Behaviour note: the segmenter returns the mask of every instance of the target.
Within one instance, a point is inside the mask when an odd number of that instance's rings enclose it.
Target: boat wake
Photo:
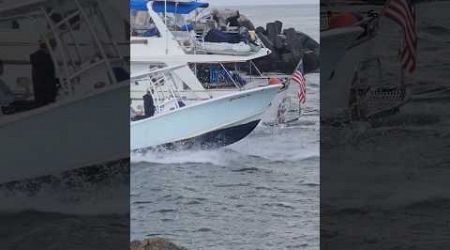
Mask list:
[[[270,162],[289,161],[295,162],[310,159],[315,159],[319,157],[318,147],[311,147],[311,143],[318,143],[318,139],[312,135],[308,135],[312,138],[302,138],[310,133],[302,134],[302,130],[310,129],[315,126],[315,123],[310,121],[298,121],[295,125],[289,126],[284,125],[268,126],[258,126],[254,132],[245,139],[239,142],[224,148],[205,150],[162,150],[148,151],[137,153],[132,153],[131,158],[131,164],[138,165],[144,163],[169,165],[192,164],[209,164],[217,166],[230,166],[251,165],[259,162],[264,163]],[[292,136],[299,137],[299,140],[290,140],[286,134],[291,134]]]
[[[226,149],[218,149],[216,150],[186,150],[180,151],[166,150],[148,151],[141,153],[133,153],[131,156],[131,163],[134,164],[146,163],[155,164],[188,164],[192,163],[205,164],[210,164],[220,166],[225,166],[229,164],[227,160],[225,155],[231,153]]]
[[[116,214],[124,214],[128,213],[128,204],[117,199],[127,200],[129,196],[129,165],[125,160],[111,165],[93,166],[63,173],[57,176],[55,175],[17,181],[6,183],[0,185],[0,213],[17,213],[27,211],[36,211],[48,213],[52,213],[72,215],[93,215]]]

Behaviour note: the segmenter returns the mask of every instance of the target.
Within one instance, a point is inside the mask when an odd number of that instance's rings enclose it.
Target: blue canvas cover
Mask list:
[[[217,29],[211,29],[207,34],[204,39],[207,42],[226,43],[238,43],[242,41],[242,36],[238,33],[234,33],[224,32]]]
[[[206,8],[210,5],[207,3],[197,2],[191,1],[193,2],[177,2],[167,1],[167,13],[186,14],[188,14],[195,10],[199,8]],[[166,10],[165,1],[154,1],[152,5],[153,10],[160,13],[165,11]]]
[[[130,9],[136,11],[148,11],[147,5],[148,1],[149,0],[130,0]]]

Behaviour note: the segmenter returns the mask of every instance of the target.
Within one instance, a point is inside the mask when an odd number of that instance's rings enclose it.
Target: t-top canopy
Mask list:
[[[197,2],[191,1],[193,2],[181,2],[167,1],[167,12],[169,13],[184,14],[188,14],[197,9],[198,8],[206,8],[210,5],[207,3]],[[152,6],[154,11],[157,12],[165,12],[166,8],[165,3],[166,5],[165,1],[154,1]]]
[[[190,13],[198,8],[206,8],[210,5],[208,3],[196,2],[193,1],[187,2],[167,1],[167,3],[164,1],[153,1],[152,7],[155,12],[165,12],[167,9],[167,13],[186,14]],[[143,11],[148,10],[147,6],[148,0],[130,0],[130,9],[133,10]]]
[[[130,8],[131,10],[140,11],[146,11],[148,10],[147,6],[148,0],[131,0],[130,3]]]

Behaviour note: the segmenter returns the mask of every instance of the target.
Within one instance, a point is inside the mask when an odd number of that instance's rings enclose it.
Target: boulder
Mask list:
[[[276,23],[267,23],[266,28],[267,36],[269,39],[269,40],[273,42],[275,39],[275,38],[279,33],[278,34],[278,29]]]
[[[275,49],[282,50],[286,45],[286,36],[281,34],[280,34],[275,37],[274,45]]]
[[[283,23],[280,21],[278,20],[274,22],[275,29],[277,34],[281,34],[282,30]]]
[[[130,250],[187,250],[186,248],[182,247],[180,247],[171,242],[166,239],[160,238],[153,238],[151,239],[146,239],[142,241],[135,240],[130,243]]]
[[[267,35],[266,30],[262,27],[260,26],[256,28],[256,32],[264,35]]]
[[[257,34],[260,39],[264,45],[266,47],[271,50],[275,49],[274,48],[274,45],[272,41],[266,36],[263,33],[259,33],[257,30]]]
[[[315,72],[319,69],[320,65],[319,58],[315,53],[311,51],[308,51],[303,54],[303,62],[305,75],[307,73]]]
[[[263,44],[273,52],[268,56],[254,60],[255,63],[260,70],[264,72],[278,72],[288,74],[292,74],[301,59],[303,59],[303,62],[305,73],[317,72],[319,70],[320,62],[320,44],[305,33],[295,30],[294,28],[282,29],[283,23],[279,21],[277,21],[266,24],[266,30],[262,27],[257,27],[256,32]],[[244,68],[249,69],[246,65]]]
[[[298,32],[297,30],[297,36],[301,43],[303,48],[311,50],[315,50],[319,48],[320,47],[319,43],[306,34],[302,32]]]
[[[287,49],[296,57],[300,57],[302,52],[303,46],[302,42],[301,41],[297,35],[297,31],[293,28],[289,28],[291,29],[287,29],[285,34],[286,36]]]

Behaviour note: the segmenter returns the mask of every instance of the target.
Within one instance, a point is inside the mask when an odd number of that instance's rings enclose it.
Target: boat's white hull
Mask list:
[[[273,99],[279,91],[282,85],[274,85],[250,90],[242,91],[221,97],[201,102],[168,112],[143,120],[131,122],[130,141],[131,150],[135,150],[155,147],[184,141],[196,138],[219,131],[227,131],[227,129],[239,129],[240,125],[249,125],[251,123],[259,122],[261,116],[269,107]]]
[[[0,137],[4,146],[1,151],[0,164],[2,171],[0,178],[0,183],[57,173],[82,167],[119,159],[129,157],[129,138],[127,133],[129,126],[127,117],[118,114],[129,114],[127,102],[129,97],[128,83],[121,83],[116,86],[112,86],[91,95],[82,98],[62,101],[29,111],[12,115],[6,115],[0,118]]]
[[[364,32],[364,29],[358,26],[353,27],[339,28],[321,32],[320,43],[321,41],[321,63],[320,70],[322,79],[328,79],[331,75],[337,64],[347,52],[347,50],[351,44],[355,42],[360,35]]]
[[[361,34],[362,30],[360,27],[354,27],[354,29],[342,28],[348,31],[341,30],[341,32],[329,33],[325,36],[321,36],[321,47],[327,49],[321,51],[322,58],[321,63],[321,78],[324,79],[323,83],[327,86],[321,89],[327,101],[322,103],[322,111],[321,116],[326,119],[338,116],[347,115],[349,106],[350,90],[352,86],[353,78],[360,62],[363,59],[364,51],[368,49],[370,45],[370,41],[368,40],[350,49],[347,47],[355,42],[357,37]]]

